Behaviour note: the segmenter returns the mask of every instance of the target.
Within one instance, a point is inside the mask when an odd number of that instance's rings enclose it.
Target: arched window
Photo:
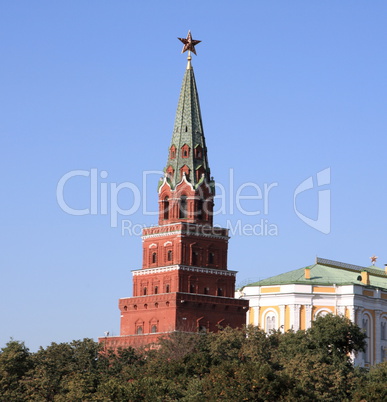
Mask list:
[[[198,159],[202,159],[202,148],[200,145],[196,147],[195,150],[195,158]]]
[[[270,333],[272,331],[277,329],[276,315],[274,311],[270,311],[266,313],[265,318],[264,324],[265,326],[265,331],[266,333]]]
[[[154,290],[154,294],[158,294],[158,286],[155,286]]]
[[[194,284],[190,284],[190,293],[195,293],[195,285]]]
[[[190,149],[188,145],[186,144],[181,148],[181,152],[182,158],[188,158],[190,153]]]
[[[214,264],[215,256],[215,254],[214,253],[210,251],[208,254],[208,263],[210,264]]]
[[[200,199],[198,200],[197,201],[197,207],[196,211],[197,219],[202,220],[203,218],[203,201],[204,200]]]
[[[158,253],[154,252],[152,254],[152,262],[154,265],[157,261],[157,254]]]
[[[223,296],[223,290],[220,286],[217,291],[217,296]]]
[[[168,283],[166,286],[166,293],[169,293],[170,291],[170,286]]]
[[[198,252],[197,252],[193,250],[192,253],[192,265],[197,266],[198,264]]]
[[[204,289],[204,294],[209,294],[209,289],[210,288],[206,287]]]
[[[182,195],[180,199],[179,206],[179,218],[183,219],[186,218],[187,218],[187,197],[184,195]]]
[[[201,181],[199,180],[203,177],[202,176],[205,172],[204,168],[202,167],[204,166],[199,166],[196,170],[196,177],[197,181]]]
[[[147,295],[147,287],[144,287],[143,290],[143,295]]]
[[[157,331],[157,325],[152,325],[151,329],[151,333],[156,333]]]
[[[172,166],[168,166],[168,168],[166,170],[167,176],[168,174],[169,179],[172,179],[174,174],[174,170]]]
[[[190,181],[190,168],[186,165],[185,165],[180,168],[180,177],[182,180],[185,174],[185,176],[186,180]]]
[[[172,250],[168,250],[167,255],[167,259],[168,261],[172,261]]]
[[[366,337],[366,342],[365,351],[363,355],[364,357],[364,363],[369,365],[373,363],[372,360],[373,360],[371,355],[372,353],[372,332],[371,317],[367,314],[363,314],[362,324],[362,328],[365,333]]]
[[[387,318],[386,316],[382,316],[380,323],[380,340],[383,341],[387,340]]]
[[[163,216],[164,220],[170,219],[169,218],[169,197],[165,197],[163,205]]]
[[[314,315],[314,319],[316,319],[318,317],[323,317],[330,313],[331,313],[331,312],[325,309],[320,309],[316,311]]]
[[[137,329],[137,334],[143,334],[143,327],[142,326],[138,326]]]
[[[170,149],[170,159],[175,159],[176,157],[176,148],[173,144]]]

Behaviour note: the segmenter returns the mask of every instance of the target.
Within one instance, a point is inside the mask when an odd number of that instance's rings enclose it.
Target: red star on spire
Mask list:
[[[192,36],[190,31],[188,31],[187,38],[178,38],[184,45],[182,50],[182,54],[183,53],[187,51],[191,51],[196,55],[195,45],[196,45],[202,41],[198,40],[194,40],[193,41]]]

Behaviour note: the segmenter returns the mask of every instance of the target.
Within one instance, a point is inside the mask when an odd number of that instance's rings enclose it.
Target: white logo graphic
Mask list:
[[[311,227],[325,234],[330,234],[330,218],[331,214],[330,195],[330,189],[318,190],[318,214],[316,220],[310,218],[298,211],[296,204],[296,197],[305,191],[313,189],[314,187],[313,177],[311,176],[302,182],[295,190],[293,200],[294,206],[294,210],[298,217],[305,223]],[[317,173],[317,187],[319,187],[330,184],[330,167]]]

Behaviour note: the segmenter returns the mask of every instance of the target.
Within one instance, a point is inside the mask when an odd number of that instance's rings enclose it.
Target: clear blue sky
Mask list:
[[[131,295],[131,270],[141,268],[141,237],[120,233],[123,218],[133,226],[156,224],[157,217],[142,214],[145,196],[147,211],[157,208],[157,174],[149,175],[145,195],[142,186],[143,171],[160,171],[165,165],[186,58],[176,37],[185,37],[190,28],[195,39],[202,40],[193,59],[212,174],[227,192],[224,212],[214,220],[221,225],[276,225],[276,236],[235,234],[229,242],[229,268],[239,271],[237,283],[267,277],[314,263],[315,256],[368,266],[372,254],[379,256],[377,266],[387,262],[386,237],[386,185],[387,3],[383,1],[201,1],[186,3],[179,1],[58,1],[3,1],[0,5],[0,172],[1,182],[0,215],[1,228],[0,265],[0,346],[12,338],[25,341],[32,350],[50,343],[103,335],[104,330],[119,334],[118,298]],[[118,228],[111,227],[110,216],[99,213],[80,216],[67,215],[58,205],[56,191],[59,180],[69,171],[107,171],[108,177],[98,179],[98,203],[102,182],[108,187],[125,182],[140,188],[141,208],[129,216],[118,216]],[[330,191],[330,227],[327,235],[304,223],[293,209],[294,192],[303,181],[330,167],[330,183],[298,194],[296,207],[301,215],[317,220],[318,190]],[[66,183],[64,198],[69,207],[80,209],[90,208],[90,177],[75,177]],[[246,182],[260,188],[275,183],[269,195],[266,215],[263,200],[241,200],[241,206],[248,211],[260,210],[260,215],[244,215],[236,206],[237,191]],[[136,197],[126,188],[117,197],[120,207],[130,209]],[[241,190],[243,195],[258,193],[250,186]],[[230,189],[230,169],[234,169],[234,190]]]

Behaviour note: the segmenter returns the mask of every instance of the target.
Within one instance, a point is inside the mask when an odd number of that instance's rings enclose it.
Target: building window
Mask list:
[[[201,166],[196,169],[196,177],[197,181],[201,181],[199,180],[203,177],[202,176],[205,172],[204,168],[202,167],[204,166]]]
[[[201,146],[197,146],[195,149],[195,158],[198,159],[202,159],[202,148]]]
[[[194,284],[190,284],[190,293],[195,293],[195,285]]]
[[[275,330],[276,326],[276,320],[274,314],[268,314],[266,317],[266,332],[268,333],[273,330]]]
[[[385,321],[381,323],[381,340],[386,340],[386,326],[387,322]]]
[[[163,216],[164,220],[168,220],[169,218],[169,197],[165,197],[163,205]]]
[[[170,159],[175,159],[176,157],[176,148],[173,144],[170,149]]]
[[[182,158],[188,158],[190,153],[190,149],[188,145],[186,144],[181,148],[181,152]]]
[[[143,334],[143,327],[142,326],[138,326],[137,329],[137,334]]]
[[[223,296],[223,289],[222,288],[218,288],[217,292],[217,296]]]
[[[203,218],[203,201],[204,200],[200,199],[198,200],[197,201],[197,206],[196,211],[197,219],[202,220]]]
[[[210,288],[206,287],[204,289],[204,294],[209,294],[209,289]]]
[[[210,264],[214,264],[214,256],[215,256],[213,252],[209,252],[208,257],[208,263]]]
[[[168,250],[167,255],[167,259],[168,261],[172,261],[172,250]]]
[[[155,286],[154,290],[154,294],[158,294],[158,286]]]
[[[174,170],[172,166],[168,166],[168,168],[166,170],[167,176],[168,174],[169,179],[172,179],[174,174]]]
[[[187,218],[187,197],[184,195],[182,195],[180,199],[179,206],[179,218],[183,219],[186,218]]]
[[[152,325],[151,329],[151,333],[156,333],[157,331],[157,325]]]
[[[144,287],[143,290],[143,295],[147,295],[147,287]]]
[[[185,165],[180,168],[180,177],[182,180],[185,174],[186,180],[188,180],[189,182],[190,178],[190,168],[186,165]]]
[[[265,314],[263,323],[265,328],[265,332],[268,333],[269,333],[274,330],[276,330],[278,326],[277,323],[277,318],[276,314],[272,309]]]
[[[154,265],[157,261],[157,256],[156,252],[153,252],[152,255],[152,262]]]
[[[196,266],[197,264],[198,266],[198,252],[194,251],[192,251],[192,265]]]
[[[169,293],[170,291],[170,286],[168,283],[166,286],[166,293]]]

